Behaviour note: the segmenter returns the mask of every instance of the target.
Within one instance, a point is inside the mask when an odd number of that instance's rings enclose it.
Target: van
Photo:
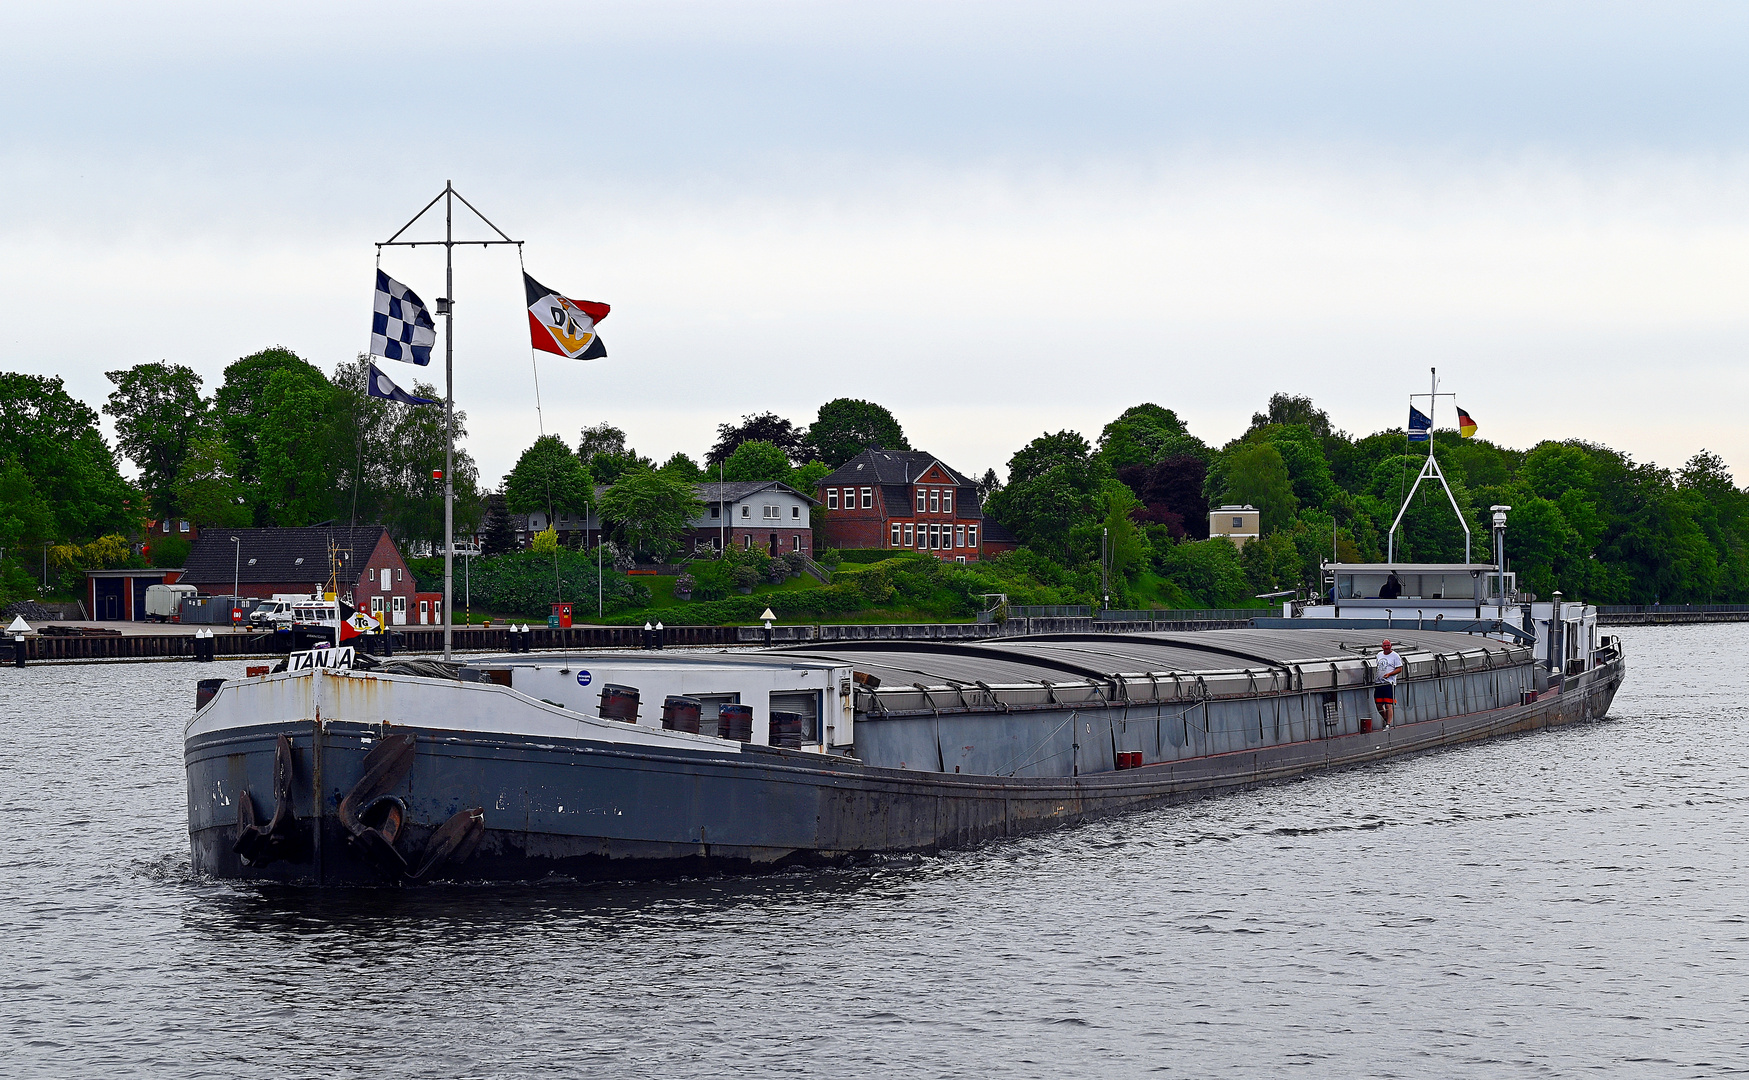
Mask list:
[[[249,621],[252,626],[267,628],[289,627],[294,618],[294,601],[281,599],[262,601],[250,614]]]

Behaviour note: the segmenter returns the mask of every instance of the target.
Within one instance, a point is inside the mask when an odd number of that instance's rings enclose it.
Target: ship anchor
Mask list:
[[[408,815],[404,801],[389,793],[408,776],[414,761],[415,736],[410,732],[398,732],[382,739],[364,759],[364,773],[338,806],[338,818],[368,861],[387,877],[418,883],[428,880],[445,863],[462,861],[470,856],[484,834],[483,808],[477,806],[457,812],[431,835],[414,862],[396,846]]]
[[[291,856],[297,845],[294,829],[292,791],[293,765],[293,752],[289,739],[282,733],[276,740],[274,771],[275,808],[271,820],[264,826],[259,821],[250,792],[245,787],[238,796],[239,837],[232,848],[248,866],[263,866]]]

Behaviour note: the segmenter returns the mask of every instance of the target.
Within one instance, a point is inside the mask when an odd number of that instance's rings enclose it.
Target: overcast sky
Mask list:
[[[653,457],[705,451],[719,422],[769,408],[804,424],[827,398],[860,395],[890,407],[917,446],[979,474],[1043,431],[1071,427],[1088,435],[1140,400],[1173,407],[1212,444],[1239,434],[1274,390],[1306,394],[1357,435],[1397,426],[1434,365],[1488,438],[1523,447],[1547,437],[1592,439],[1673,468],[1705,446],[1749,480],[1749,428],[1741,423],[1749,345],[1749,7],[1740,4],[884,3],[553,4],[298,4],[259,15],[235,4],[7,5],[0,24],[0,368],[56,375],[93,407],[109,392],[103,371],[159,359],[192,365],[215,388],[226,363],[280,343],[328,370],[367,347],[374,249],[449,181],[525,248],[528,271],[567,295],[611,303],[604,361],[540,360],[545,428],[574,442],[581,426],[608,419]],[[514,249],[457,249],[456,390],[486,482],[495,484],[537,432],[530,353]],[[440,249],[386,253],[382,266],[429,299],[444,292]],[[403,384],[442,372],[386,363]]]

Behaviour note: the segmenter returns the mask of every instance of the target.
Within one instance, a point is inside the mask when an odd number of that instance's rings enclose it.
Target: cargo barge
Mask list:
[[[1273,628],[1182,633],[1079,633],[958,642],[862,641],[762,649],[498,656],[456,663],[396,660],[366,670],[311,665],[211,686],[184,734],[193,866],[216,877],[313,885],[661,877],[837,864],[871,855],[959,848],[1139,808],[1606,715],[1626,668],[1618,642],[1595,634],[1595,608],[1548,611],[1551,647],[1516,619],[1439,620],[1443,629],[1305,617],[1288,608]],[[1406,662],[1393,727],[1382,729],[1373,703],[1380,643],[1389,636]]]

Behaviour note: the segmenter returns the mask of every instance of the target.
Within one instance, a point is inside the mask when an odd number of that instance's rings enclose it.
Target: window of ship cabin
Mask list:
[[[720,706],[740,703],[740,693],[703,693],[686,695],[694,698],[700,702],[700,729],[702,734],[714,735],[718,732]]]
[[[937,489],[930,489],[930,512],[939,512],[941,507],[940,491]]]
[[[903,526],[903,541],[900,546],[910,548],[913,544],[913,526],[908,523]]]
[[[838,489],[834,488],[829,488],[826,493],[827,503],[828,510],[834,510],[838,509]]]
[[[868,509],[872,508],[873,504],[872,488],[866,487],[861,489],[861,508]]]
[[[951,514],[953,511],[953,489],[945,489],[942,494],[942,512]]]
[[[917,491],[917,512],[927,512],[927,493],[926,489],[919,488]]]
[[[769,711],[774,712],[787,712],[802,716],[802,740],[803,744],[820,742],[819,733],[819,691],[771,691],[769,697]]]
[[[1244,526],[1244,519],[1238,515],[1231,518],[1231,527],[1234,529],[1242,529]]]
[[[891,537],[890,546],[895,547],[899,547],[901,542],[901,525],[896,522],[891,525]]]

